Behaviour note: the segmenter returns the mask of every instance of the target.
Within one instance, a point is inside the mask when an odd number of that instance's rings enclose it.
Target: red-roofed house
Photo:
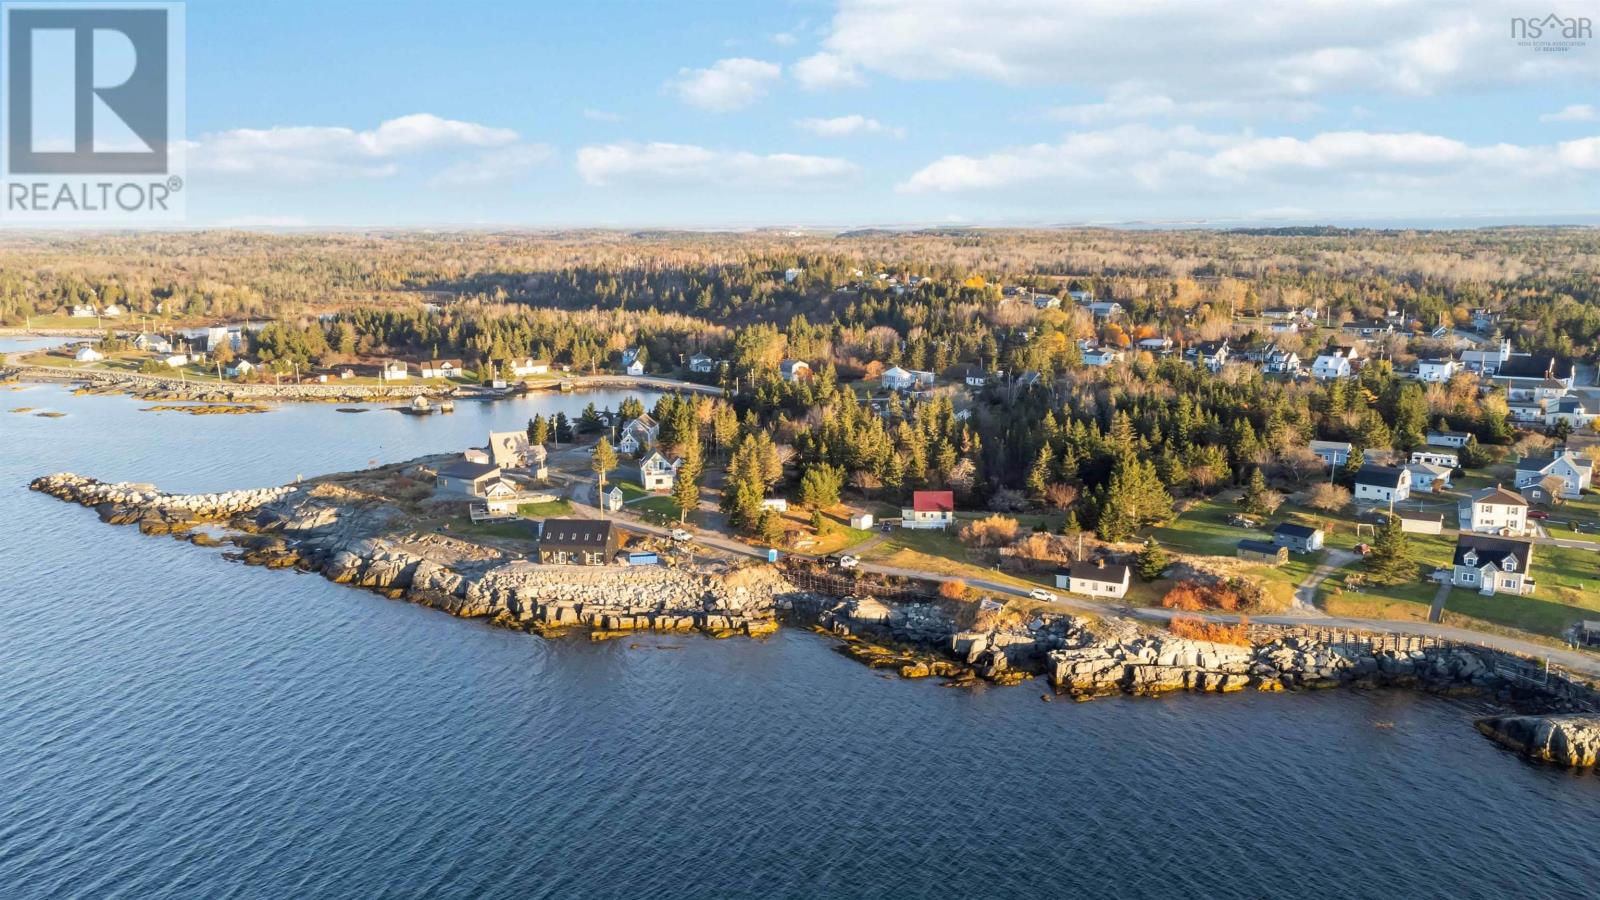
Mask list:
[[[952,491],[915,491],[911,506],[903,508],[901,526],[905,528],[945,528],[953,522],[954,514],[954,496]]]

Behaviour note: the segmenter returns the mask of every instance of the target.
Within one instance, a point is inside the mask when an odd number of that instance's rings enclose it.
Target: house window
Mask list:
[[[1461,581],[1468,583],[1474,583],[1476,580],[1476,574],[1472,572],[1463,572],[1461,576]]]

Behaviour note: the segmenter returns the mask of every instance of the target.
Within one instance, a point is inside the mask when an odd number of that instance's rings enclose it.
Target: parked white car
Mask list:
[[[671,539],[676,542],[686,542],[692,540],[693,536],[689,531],[681,528],[677,528],[672,530],[670,534]]]
[[[1043,602],[1060,602],[1060,597],[1054,593],[1041,588],[1037,588],[1030,591],[1029,595],[1031,599]]]
[[[853,555],[843,554],[838,557],[837,562],[838,566],[843,569],[855,569],[859,564],[859,559]]]

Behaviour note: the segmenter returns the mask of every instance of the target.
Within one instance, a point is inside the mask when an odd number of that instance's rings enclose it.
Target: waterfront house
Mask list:
[[[1406,468],[1372,465],[1363,465],[1356,475],[1355,482],[1354,499],[1358,501],[1369,501],[1377,503],[1390,504],[1402,501],[1409,497],[1411,485],[1411,474]]]
[[[513,377],[525,377],[550,373],[550,361],[530,358],[514,358],[509,361],[508,370]]]
[[[489,461],[504,468],[520,469],[528,466],[532,449],[525,430],[515,430],[504,432],[490,432],[488,436],[487,453]]]
[[[1348,442],[1341,442],[1318,440],[1312,440],[1308,444],[1310,450],[1321,459],[1324,465],[1331,467],[1340,467],[1346,463],[1353,449],[1352,445]]]
[[[1461,448],[1465,446],[1472,436],[1469,432],[1449,431],[1429,431],[1426,435],[1426,443],[1430,446]]]
[[[541,564],[562,565],[602,566],[609,564],[619,549],[620,534],[610,521],[579,519],[546,519],[541,528],[538,542],[537,557]]]
[[[1543,481],[1546,477],[1555,476],[1561,480],[1563,498],[1577,498],[1592,485],[1593,460],[1565,448],[1554,453],[1521,458],[1516,465],[1516,486],[1520,488]]]
[[[420,364],[420,377],[427,379],[450,378],[457,378],[463,376],[464,368],[462,361],[457,359],[441,359],[439,360],[431,360]]]
[[[104,354],[87,344],[83,344],[78,347],[74,354],[74,359],[79,362],[86,362],[90,363],[100,361],[104,359]]]
[[[1527,531],[1527,521],[1528,501],[1519,494],[1497,485],[1474,492],[1466,505],[1467,515],[1461,524],[1461,530],[1470,532],[1505,535],[1521,535]]]
[[[621,452],[631,454],[637,453],[654,445],[658,437],[660,425],[648,414],[642,414],[623,425],[617,447]]]
[[[1288,547],[1273,542],[1251,539],[1243,539],[1236,544],[1236,555],[1239,559],[1254,562],[1258,562],[1276,566],[1287,562],[1289,555]]]
[[[695,354],[689,358],[689,368],[691,372],[699,374],[708,374],[712,372],[716,365],[716,360],[711,356],[704,354]]]
[[[238,378],[248,376],[257,371],[259,365],[240,356],[223,368],[224,376],[231,378]]]
[[[952,524],[954,519],[954,494],[950,491],[914,491],[912,505],[902,509],[902,527],[918,529],[945,528]]]
[[[812,370],[809,364],[801,360],[782,360],[780,367],[780,376],[784,381],[797,382],[808,380],[812,377]]]
[[[120,317],[126,314],[126,310],[122,306],[114,303],[107,305],[102,311],[102,316],[113,317]]]
[[[491,462],[487,463],[472,462],[466,459],[459,459],[439,467],[436,474],[436,487],[439,493],[467,497],[478,497],[484,495],[489,485],[500,480],[502,472],[501,467]]]
[[[1130,571],[1128,566],[1107,564],[1103,558],[1091,563],[1077,563],[1068,568],[1057,571],[1056,586],[1072,593],[1101,597],[1120,598],[1126,594],[1130,584]]]
[[[1459,454],[1452,452],[1427,450],[1419,449],[1412,452],[1410,459],[1411,463],[1421,463],[1453,469],[1459,468]]]
[[[132,345],[137,350],[154,353],[167,353],[172,351],[173,345],[168,338],[158,335],[147,333],[142,333],[133,338]]]
[[[178,368],[189,364],[189,357],[187,353],[169,351],[165,353],[159,354],[155,357],[168,366],[174,368]]]
[[[681,459],[675,458],[670,460],[658,450],[653,450],[640,461],[639,468],[640,485],[647,491],[666,491],[672,489],[677,471],[681,465]]]
[[[92,305],[74,305],[71,309],[69,314],[71,318],[94,318],[98,316],[98,310]]]
[[[1322,549],[1324,537],[1321,529],[1309,526],[1285,522],[1276,526],[1272,532],[1273,542],[1277,545],[1297,553],[1306,553],[1315,552]]]
[[[405,361],[391,360],[384,363],[380,370],[380,377],[387,381],[402,381],[408,379],[410,370]]]
[[[1532,593],[1536,587],[1531,572],[1534,550],[1531,542],[1464,533],[1459,535],[1452,562],[1450,581],[1453,586],[1475,589],[1486,595],[1505,593],[1524,595]]]

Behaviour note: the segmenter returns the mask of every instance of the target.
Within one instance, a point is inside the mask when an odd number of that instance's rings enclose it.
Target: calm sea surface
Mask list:
[[[1472,707],[1399,692],[1041,702],[1042,684],[963,691],[881,677],[831,652],[823,639],[789,630],[766,642],[644,637],[631,642],[543,641],[294,574],[229,564],[217,552],[100,524],[92,512],[26,491],[29,478],[59,469],[192,491],[270,485],[306,475],[454,449],[553,409],[616,404],[621,394],[591,394],[490,405],[461,404],[454,415],[424,418],[293,404],[256,416],[198,417],[140,411],[141,402],[36,386],[0,391],[0,897],[1005,897],[1594,896],[1600,872],[1600,779],[1526,765],[1471,730]],[[62,419],[8,412],[17,406],[67,413]]]

